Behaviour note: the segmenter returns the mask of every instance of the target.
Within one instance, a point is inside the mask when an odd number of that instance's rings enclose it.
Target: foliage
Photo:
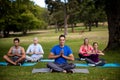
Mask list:
[[[48,14],[47,11],[46,11],[42,8],[34,4],[32,1],[28,0],[0,0],[0,24],[1,28],[0,26],[0,31],[4,31],[4,37],[8,36],[10,31],[15,31],[13,32],[22,31],[24,35],[25,34],[26,34],[28,30],[35,29],[43,29],[44,27],[44,30],[47,26],[47,20],[45,16],[42,15],[46,14],[46,15]],[[8,34],[5,33],[7,32]]]

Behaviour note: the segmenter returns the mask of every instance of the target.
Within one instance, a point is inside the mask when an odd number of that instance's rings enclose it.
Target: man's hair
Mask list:
[[[20,42],[19,38],[14,38],[13,42],[14,41],[15,42],[16,41]]]
[[[60,35],[59,37],[59,41],[61,37],[67,38],[64,36],[66,35]]]

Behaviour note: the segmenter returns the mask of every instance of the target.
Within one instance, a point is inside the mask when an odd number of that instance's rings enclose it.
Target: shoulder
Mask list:
[[[14,46],[13,46],[9,48],[11,49],[10,50],[14,49]]]
[[[52,47],[54,48],[61,47],[59,45],[55,45],[55,46]]]
[[[58,45],[56,45],[51,48],[53,49],[57,49],[61,47]]]
[[[84,47],[84,44],[83,44],[79,47],[82,48]]]
[[[65,45],[64,48],[72,50],[71,49],[68,45]]]
[[[41,44],[37,44],[37,46],[41,46]]]
[[[63,46],[66,48],[71,48],[67,45]]]
[[[24,48],[25,47],[19,46],[22,51]]]
[[[87,46],[92,48],[92,45],[88,44],[90,45]]]

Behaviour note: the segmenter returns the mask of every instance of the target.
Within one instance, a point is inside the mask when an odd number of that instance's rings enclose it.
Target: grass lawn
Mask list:
[[[54,73],[40,73],[32,74],[31,72],[33,68],[41,68],[46,67],[46,61],[45,63],[41,62],[39,62],[34,66],[27,67],[17,66],[0,66],[0,80],[66,80],[64,79],[69,80],[119,80],[120,78],[120,68],[108,68],[92,67],[88,67],[88,68],[90,72],[89,74],[78,73],[72,74]],[[83,42],[83,39],[87,37],[88,38],[90,39],[90,42],[91,44],[95,41],[99,43],[99,49],[103,50],[106,46],[108,41],[108,32],[106,27],[95,28],[94,27],[92,32],[85,31],[85,32],[81,34],[79,33],[81,29],[82,28],[79,27],[75,28],[75,33],[71,33],[70,30],[67,36],[66,46],[67,45],[68,45],[72,48],[74,56],[77,58],[78,56],[78,51],[80,46]],[[48,54],[49,54],[50,50],[54,45],[58,44],[58,36],[63,33],[62,32],[54,33],[56,31],[52,30],[43,30],[35,34],[31,34],[24,36],[19,37],[21,41],[21,46],[23,46],[26,50],[28,46],[28,45],[32,43],[32,40],[34,37],[38,37],[39,39],[39,41],[43,48],[45,53],[44,56],[44,58],[47,58]],[[13,45],[12,41],[14,38],[15,37],[12,37],[8,38],[1,38],[0,41],[0,61],[4,61],[2,57],[3,57],[4,54],[6,54],[10,47]],[[109,63],[111,63],[115,62],[120,63],[120,50],[116,50],[118,51],[113,51],[105,52],[105,56],[100,56],[103,58]],[[80,63],[84,63],[84,61],[75,61],[73,62]],[[87,68],[85,67],[76,67],[79,68]]]

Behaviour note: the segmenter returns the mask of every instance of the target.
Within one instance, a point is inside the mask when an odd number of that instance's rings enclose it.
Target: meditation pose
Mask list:
[[[98,50],[98,43],[96,42],[93,43],[93,48],[92,53],[91,53],[89,58],[86,58],[87,63],[92,65],[93,64],[95,66],[103,66],[105,64],[105,60],[103,59],[99,59],[99,55],[104,55],[104,53],[102,51]]]
[[[20,41],[19,38],[16,38],[12,41],[14,42],[14,46],[11,47],[6,55],[3,56],[3,57],[8,63],[8,65],[12,65],[19,66],[24,63],[25,57],[25,51],[23,47],[19,46]]]
[[[51,72],[57,72],[70,73],[68,72],[73,73],[72,69],[76,67],[75,66],[73,63],[68,63],[67,60],[69,60],[73,61],[74,59],[74,55],[73,57],[72,51],[69,46],[63,44],[65,44],[65,39],[66,41],[65,35],[60,35],[59,38],[59,45],[55,45],[51,50],[50,54],[49,54],[48,58],[53,59],[55,59],[55,62],[49,62],[47,65],[47,67],[51,69]]]
[[[80,60],[85,60],[85,58],[89,58],[90,56],[91,51],[92,53],[93,48],[89,43],[89,42],[88,38],[85,38],[84,40],[84,44],[80,46],[79,52],[78,56],[79,54]]]
[[[26,60],[29,62],[34,62],[38,61],[42,58],[43,58],[44,51],[43,50],[41,45],[39,44],[38,43],[38,38],[36,36],[33,40],[33,44],[29,45],[29,46],[26,52]]]

